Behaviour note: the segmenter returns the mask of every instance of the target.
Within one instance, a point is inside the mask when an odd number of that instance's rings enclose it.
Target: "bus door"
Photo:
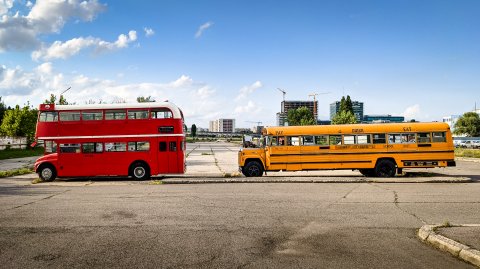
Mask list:
[[[60,150],[58,156],[58,172],[57,170],[59,176],[82,176],[83,174],[82,172],[83,168],[80,163],[81,157],[80,144],[74,143],[60,143]]]
[[[158,168],[159,174],[178,173],[179,169],[178,165],[179,163],[178,159],[179,149],[180,145],[177,137],[158,137]],[[183,167],[181,167],[181,168],[183,172]]]
[[[286,169],[291,171],[300,170],[302,169],[302,164],[303,160],[301,150],[301,141],[301,137],[299,136],[287,136],[286,138],[287,146],[287,150],[288,154],[287,159],[287,165]]]
[[[269,145],[266,152],[266,169],[271,170],[286,170],[287,164],[288,149],[286,145],[286,138],[283,136],[272,136],[269,141]]]

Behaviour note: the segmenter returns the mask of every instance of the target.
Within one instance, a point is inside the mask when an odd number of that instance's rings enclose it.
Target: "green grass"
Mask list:
[[[29,174],[34,172],[33,169],[27,168],[22,168],[13,170],[5,171],[0,171],[0,178],[4,177],[19,176],[17,175]]]
[[[44,151],[45,150],[41,147],[35,147],[37,148],[29,149],[10,149],[0,150],[0,160],[25,157],[38,156],[43,155]]]
[[[472,149],[456,148],[455,151],[455,156],[458,157],[463,157],[476,158],[480,158],[480,149]]]

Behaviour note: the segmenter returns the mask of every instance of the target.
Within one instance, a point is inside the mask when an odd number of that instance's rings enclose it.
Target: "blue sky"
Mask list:
[[[66,99],[82,104],[90,100],[110,102],[121,100],[132,102],[139,96],[152,96],[157,100],[168,100],[177,104],[185,111],[187,124],[208,127],[208,121],[218,118],[236,118],[238,127],[251,127],[250,121],[262,121],[264,125],[275,125],[275,113],[279,111],[282,95],[276,88],[286,89],[286,100],[309,100],[309,93],[329,93],[319,96],[319,115],[321,119],[328,119],[329,104],[348,94],[355,100],[365,102],[365,114],[386,114],[401,115],[423,121],[441,121],[442,116],[464,113],[473,109],[476,101],[480,104],[478,80],[480,72],[480,2],[476,1],[175,1],[50,1],[0,0],[0,95],[7,105],[30,103],[36,106],[52,93],[57,94],[71,86]]]

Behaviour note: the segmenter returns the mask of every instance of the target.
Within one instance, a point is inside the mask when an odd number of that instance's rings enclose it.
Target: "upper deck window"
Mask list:
[[[124,120],[126,117],[126,111],[124,110],[108,110],[106,111],[105,112],[105,120]]]
[[[169,109],[165,108],[157,108],[151,110],[151,118],[156,119],[160,119],[173,118],[173,114],[172,113]]]
[[[60,121],[79,121],[80,119],[80,112],[60,112]]]
[[[103,112],[101,111],[83,111],[82,114],[82,119],[86,121],[98,120],[102,120],[103,118]]]
[[[41,112],[39,117],[39,121],[42,122],[56,122],[58,119],[58,112]]]
[[[143,110],[131,111],[129,109],[128,114],[128,119],[148,119],[148,112],[147,110]]]

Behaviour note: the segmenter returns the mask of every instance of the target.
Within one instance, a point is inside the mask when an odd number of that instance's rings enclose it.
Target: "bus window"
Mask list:
[[[394,144],[402,144],[411,143],[415,143],[416,139],[415,138],[415,134],[389,134],[389,143]]]
[[[332,145],[340,145],[342,144],[342,140],[341,135],[330,135],[329,138],[329,144]]]
[[[326,135],[321,135],[319,136],[315,136],[315,144],[318,145],[328,145],[328,136]]]
[[[343,141],[345,145],[347,145],[356,144],[356,143],[355,139],[356,140],[354,135],[344,135],[344,139]]]
[[[298,146],[300,145],[300,141],[299,137],[294,137],[288,136],[287,139],[287,145],[290,146]]]
[[[284,146],[285,144],[285,137],[281,136],[282,137],[278,137],[277,144],[279,146]]]
[[[105,151],[114,152],[122,152],[126,151],[126,143],[124,142],[114,142],[110,143],[105,143]]]
[[[418,143],[430,143],[431,141],[430,137],[430,133],[419,133],[417,134],[418,136]]]
[[[166,142],[159,142],[159,151],[163,152],[166,151],[167,151],[167,146]]]
[[[82,152],[85,153],[99,153],[103,152],[103,144],[101,143],[95,143],[91,142],[93,143],[83,143],[82,146]]]
[[[103,118],[103,112],[101,111],[82,111],[82,120],[86,121],[97,120],[102,120]]]
[[[444,132],[434,132],[433,135],[433,142],[446,142],[446,133]]]
[[[79,121],[80,119],[80,112],[60,112],[60,121]]]
[[[301,144],[306,145],[314,145],[314,136],[303,136],[302,139],[303,137],[303,143]]]
[[[147,110],[143,110],[131,111],[129,109],[128,114],[128,119],[148,119],[148,112]]]
[[[165,108],[158,108],[156,109],[152,109],[151,112],[151,118],[156,119],[160,119],[173,118],[173,114],[172,113],[169,109]]]
[[[126,118],[126,111],[124,110],[107,110],[105,113],[105,120],[122,120]]]
[[[175,141],[171,141],[169,144],[170,151],[174,152],[177,151],[177,146]]]
[[[278,142],[277,143],[277,138],[276,136],[272,136],[268,138],[269,142],[269,145],[272,146],[276,146]]]
[[[41,112],[40,114],[39,121],[42,122],[56,122],[58,118],[58,112]]]
[[[80,144],[60,144],[60,152],[63,153],[80,153]]]
[[[384,134],[373,134],[373,143],[376,144],[385,144],[386,142],[386,135]]]
[[[357,144],[370,144],[371,142],[371,136],[369,135],[357,135]]]
[[[45,153],[55,153],[57,150],[57,144],[53,141],[45,141]]]
[[[150,148],[149,142],[128,142],[128,150],[131,151],[148,151]]]

